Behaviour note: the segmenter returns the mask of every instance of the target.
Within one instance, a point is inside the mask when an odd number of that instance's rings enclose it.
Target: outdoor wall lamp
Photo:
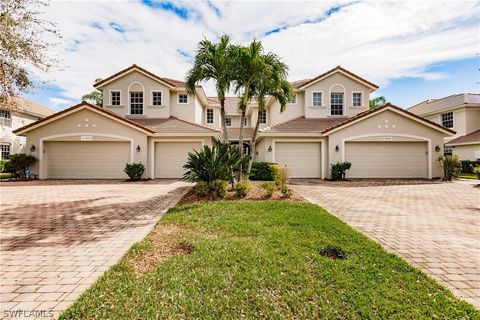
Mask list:
[[[268,152],[272,152],[272,146],[270,145],[268,149]]]
[[[141,151],[141,147],[138,145],[137,144],[136,151],[139,152]]]
[[[435,151],[438,152],[440,152],[440,146],[438,145],[435,146]]]
[[[336,145],[335,150],[337,153],[340,149],[339,145]]]
[[[31,144],[33,145],[30,147],[30,150],[32,153],[35,152],[36,148],[35,145]]]

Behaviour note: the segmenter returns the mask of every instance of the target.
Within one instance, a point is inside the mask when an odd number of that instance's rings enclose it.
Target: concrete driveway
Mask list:
[[[117,262],[132,244],[144,238],[161,216],[165,209],[176,203],[189,188],[189,184],[176,181],[153,180],[135,183],[116,181],[50,181],[10,182],[1,184],[0,281],[1,285],[0,298],[1,315],[6,318],[33,318],[39,316],[50,318],[67,308],[74,300],[111,266]]]
[[[480,308],[480,188],[474,188],[475,181],[459,181],[451,183],[435,182],[427,180],[360,180],[336,182],[316,180],[293,180],[294,189],[308,200],[319,205],[350,225],[378,242],[388,251],[399,255],[431,276],[447,287],[457,296],[464,299]]]

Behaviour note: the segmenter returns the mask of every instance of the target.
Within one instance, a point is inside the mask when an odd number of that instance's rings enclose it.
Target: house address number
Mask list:
[[[382,139],[380,140],[385,141],[391,141],[394,139],[390,136],[385,136],[380,138]]]
[[[81,136],[81,141],[93,141],[93,137],[91,136]]]

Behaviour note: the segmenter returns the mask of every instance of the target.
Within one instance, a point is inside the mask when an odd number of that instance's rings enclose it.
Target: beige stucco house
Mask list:
[[[26,136],[29,145],[37,146],[32,153],[39,159],[34,170],[41,179],[62,178],[126,178],[123,169],[126,162],[142,162],[147,167],[144,178],[180,178],[184,172],[182,168],[189,152],[210,144],[220,135],[220,105],[217,97],[206,97],[202,87],[197,87],[195,95],[187,95],[184,82],[158,76],[135,64],[93,85],[104,94],[104,107],[100,108],[84,102],[17,130],[17,134]],[[443,139],[456,133],[452,130],[389,104],[374,110],[369,110],[369,94],[378,88],[374,84],[340,67],[336,67],[314,78],[292,82],[296,94],[288,104],[286,111],[280,113],[280,106],[272,99],[268,100],[266,113],[258,115],[258,106],[254,100],[247,106],[246,140],[250,140],[256,120],[260,116],[261,123],[255,160],[276,162],[287,167],[294,178],[329,178],[331,164],[341,161],[352,161],[352,168],[346,175],[350,178],[430,178],[442,176],[438,157],[443,154]],[[226,122],[231,142],[238,141],[241,118],[237,108],[239,98],[229,97],[226,102]]]
[[[445,137],[445,154],[451,154],[458,155],[461,160],[480,160],[480,94],[468,93],[462,93],[438,99],[429,99],[411,107],[407,110],[446,127],[456,131],[455,135]]]
[[[13,131],[19,128],[55,113],[56,112],[44,106],[29,100],[22,97],[16,97],[12,99],[8,108],[0,108],[0,159],[6,159],[10,154],[26,152],[27,148],[26,139],[25,137],[14,134]]]

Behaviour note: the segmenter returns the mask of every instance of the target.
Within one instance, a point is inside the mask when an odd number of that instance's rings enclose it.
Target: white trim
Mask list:
[[[122,97],[121,90],[117,89],[113,89],[115,90],[109,90],[109,105],[114,107],[118,107],[122,106],[122,100],[121,102]],[[113,105],[112,102],[112,92],[119,92],[120,94],[120,101],[119,105]]]
[[[215,123],[215,113],[214,108],[207,108],[205,114],[205,124],[210,125]],[[208,119],[208,111],[211,110],[212,112],[212,122],[209,122]]]
[[[471,141],[473,142],[456,143],[451,143],[449,142],[445,143],[445,146],[450,146],[452,147],[459,146],[476,145],[478,145],[476,144],[480,145],[480,141]]]
[[[232,127],[233,124],[233,120],[231,116],[226,116],[225,119],[225,126],[228,127]],[[230,125],[227,124],[226,119],[230,119]]]
[[[363,108],[364,92],[362,91],[352,91],[351,96],[351,107],[354,108]],[[361,95],[361,99],[360,104],[361,102],[360,106],[354,106],[354,102],[353,95],[356,93],[360,93]]]
[[[453,130],[453,129],[455,126],[455,112],[451,111],[446,111],[448,112],[442,112],[440,115],[440,124],[445,127]],[[449,114],[451,113],[452,115],[452,127],[448,127],[443,124],[443,115]]]
[[[102,137],[106,137],[115,138],[130,142],[130,163],[134,163],[134,141],[132,138],[123,136],[116,135],[105,133],[100,133],[83,132],[79,133],[69,133],[53,135],[45,137],[40,138],[39,143],[40,143],[39,150],[39,179],[45,179],[46,174],[44,164],[45,166],[44,159],[44,142],[48,142],[51,139],[66,137],[80,136],[83,135]],[[71,142],[76,142],[76,140],[72,140]]]
[[[422,141],[428,142],[427,150],[428,164],[428,173],[427,175],[428,179],[432,179],[432,140],[426,137],[406,134],[386,133],[369,133],[371,134],[366,134],[348,137],[341,140],[341,150],[342,162],[346,161],[345,160],[345,142],[357,139],[364,138],[383,136],[402,137],[416,139]],[[382,143],[388,143],[387,141]],[[381,140],[377,142],[382,142]]]
[[[267,125],[268,123],[268,116],[266,108],[265,110],[265,122],[260,122],[259,120],[259,124],[262,125]],[[257,113],[257,117],[260,118],[260,111],[258,108]]]
[[[169,139],[154,138],[150,139],[150,151],[151,149],[150,158],[150,164],[151,162],[150,170],[150,177],[151,179],[155,179],[155,143],[160,142],[173,142],[171,143],[178,142],[201,142],[202,146],[202,149],[205,144],[205,139]]]
[[[336,83],[332,85],[329,90],[329,95],[328,99],[329,103],[328,102],[329,114],[331,116],[346,116],[346,88],[342,84]],[[332,92],[332,88],[336,87],[334,86],[340,86],[343,88],[343,92],[335,91],[332,93],[343,93],[343,97],[342,114],[340,115],[332,115],[331,96]]]
[[[169,88],[173,89],[176,87],[163,81],[148,74],[134,66],[132,69],[125,71],[121,73],[114,77],[115,78],[110,79],[104,83],[103,83],[99,86],[94,85],[95,88],[101,88],[110,83],[134,71],[136,71],[147,77],[148,77],[168,87]]]
[[[142,114],[141,115],[145,115],[146,101],[145,93],[145,89],[142,83],[138,82],[133,82],[129,85],[128,90],[128,106],[127,115],[132,115],[131,112],[131,92],[139,92],[137,91],[131,91],[131,87],[135,84],[139,84],[142,88],[143,100]],[[132,114],[134,115],[138,115],[140,114]]]
[[[379,89],[366,82],[359,79],[341,70],[336,69],[331,72],[317,79],[313,82],[305,84],[298,88],[298,90],[302,90],[326,78],[338,72],[347,77],[357,82],[362,84],[371,89],[373,90]]]
[[[324,91],[312,91],[311,98],[311,107],[314,108],[323,108],[325,107],[324,100],[325,96],[324,95]],[[314,105],[313,100],[314,100],[313,97],[314,93],[321,93],[321,101],[320,105]]]
[[[164,97],[163,90],[150,89],[150,105],[154,107],[162,107],[164,104]],[[153,93],[155,92],[160,92],[161,94],[161,104],[159,105],[154,105],[153,100]]]
[[[187,93],[183,92],[179,92],[178,94],[177,92],[177,104],[188,104],[189,102],[189,97]],[[180,102],[180,95],[186,95],[187,99],[187,102]]]

